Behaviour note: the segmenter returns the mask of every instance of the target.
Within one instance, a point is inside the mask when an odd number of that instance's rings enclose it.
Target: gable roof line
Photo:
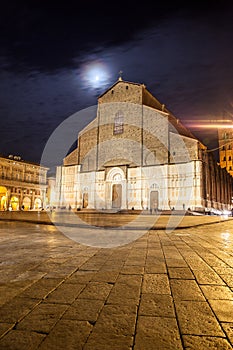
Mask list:
[[[141,83],[137,83],[123,80],[118,79],[115,83],[106,90],[100,95],[99,95],[97,99],[101,98],[103,96],[117,84],[120,82],[128,84],[140,86],[144,86],[145,88],[145,85]]]

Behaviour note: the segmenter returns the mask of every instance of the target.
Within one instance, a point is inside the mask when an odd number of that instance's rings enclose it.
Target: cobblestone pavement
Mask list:
[[[0,349],[21,350],[30,349],[51,350],[71,350],[75,349],[94,350],[142,350],[165,349],[178,350],[186,349],[205,350],[231,350],[233,346],[233,220],[185,229],[181,228],[168,233],[163,230],[151,230],[135,241],[123,246],[112,248],[96,248],[79,244],[67,238],[55,226],[18,222],[2,222],[0,224],[0,245],[1,249],[0,266]]]

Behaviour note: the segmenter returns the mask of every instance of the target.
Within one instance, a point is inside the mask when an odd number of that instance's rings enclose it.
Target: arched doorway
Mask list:
[[[159,205],[159,195],[158,191],[151,191],[150,194],[150,210],[157,210]]]
[[[83,194],[83,208],[87,208],[88,206],[88,194],[89,193],[85,192]]]
[[[14,196],[12,198],[11,196],[10,205],[10,206],[13,211],[19,210],[19,201],[18,197]]]
[[[121,208],[122,200],[122,185],[120,184],[113,184],[112,189],[112,208],[118,209]]]
[[[0,186],[0,210],[6,210],[7,208],[7,188],[3,186]]]
[[[38,209],[42,207],[42,202],[40,198],[36,198],[34,202],[34,209]]]
[[[22,205],[23,210],[30,210],[30,207],[31,201],[29,197],[24,197]]]
[[[126,196],[127,196],[126,191],[126,179],[124,171],[119,167],[113,167],[113,168],[106,170],[108,171],[106,177],[106,208],[109,209],[119,210],[120,209],[126,209],[127,205]]]

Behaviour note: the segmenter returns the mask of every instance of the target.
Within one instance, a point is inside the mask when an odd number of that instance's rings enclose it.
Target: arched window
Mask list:
[[[229,155],[229,161],[233,160],[232,159],[231,155],[230,157]]]
[[[122,112],[120,111],[115,114],[114,123],[114,128],[113,133],[115,134],[119,134],[123,133],[124,129],[124,117]]]

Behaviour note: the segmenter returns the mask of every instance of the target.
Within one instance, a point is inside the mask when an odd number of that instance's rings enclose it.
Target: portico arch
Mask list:
[[[13,196],[12,198],[11,196],[10,205],[11,209],[14,211],[19,210],[19,198],[15,196]]]
[[[30,207],[31,201],[29,197],[24,197],[23,200],[22,206],[23,210],[30,210]]]
[[[0,186],[0,210],[6,210],[7,208],[7,188],[3,186]]]
[[[37,209],[41,208],[42,206],[42,202],[40,198],[36,198],[34,202],[34,208]]]

